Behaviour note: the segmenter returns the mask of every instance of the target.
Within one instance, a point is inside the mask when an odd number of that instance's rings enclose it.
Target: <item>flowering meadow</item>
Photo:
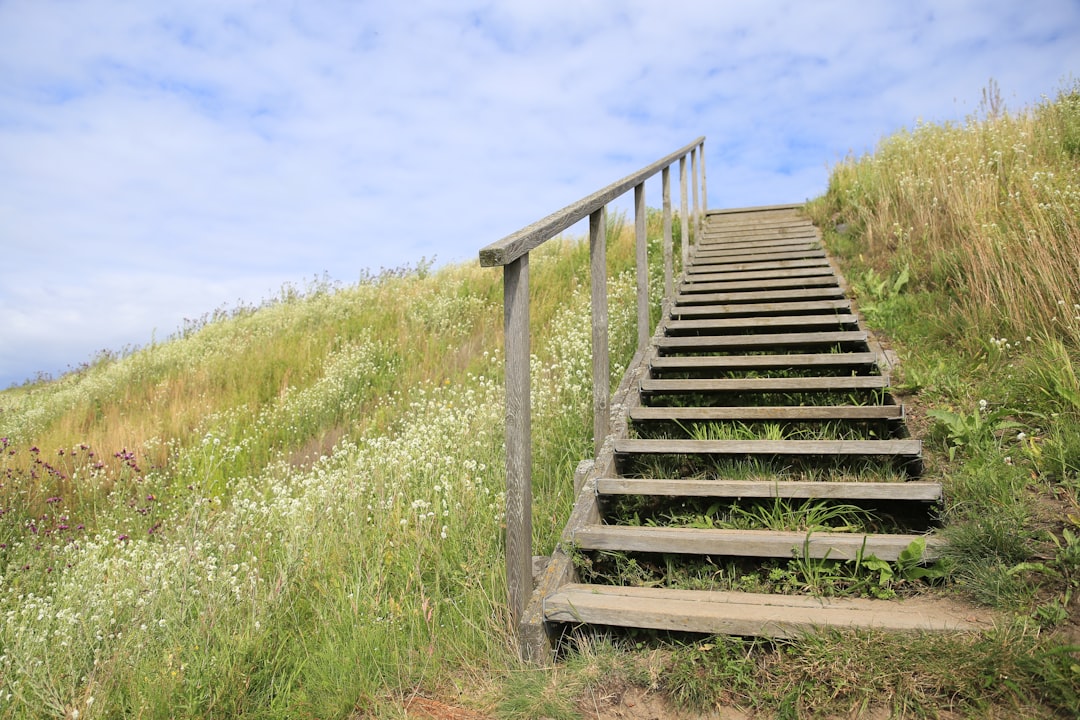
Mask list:
[[[469,265],[432,271],[423,266],[370,276],[351,288],[318,283],[257,307],[216,313],[167,341],[118,357],[104,357],[57,380],[5,390],[0,400],[0,718],[221,717],[338,717],[400,714],[403,699],[416,692],[480,697],[518,662],[506,607],[503,543],[504,485],[501,272]],[[555,240],[536,254],[533,269],[536,549],[550,551],[571,503],[572,471],[591,446],[591,384],[588,251],[580,242]],[[632,238],[615,224],[609,252],[613,382],[619,379],[632,348],[635,316]]]

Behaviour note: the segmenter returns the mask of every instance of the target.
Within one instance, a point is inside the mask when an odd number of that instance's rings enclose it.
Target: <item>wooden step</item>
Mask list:
[[[889,377],[880,375],[865,375],[861,376],[829,376],[778,378],[680,379],[641,379],[640,392],[648,394],[729,393],[819,392],[843,392],[859,390],[880,390],[890,387]]]
[[[729,282],[786,278],[798,278],[828,276],[835,279],[832,269],[826,265],[812,268],[799,268],[729,272],[711,272],[699,274],[687,274],[684,279],[686,284],[720,282]]]
[[[899,421],[904,419],[904,410],[902,405],[836,405],[830,406],[752,406],[730,407],[723,406],[711,407],[661,407],[639,406],[630,409],[629,416],[634,422],[665,421],[707,422],[712,421],[734,421],[796,422],[849,420],[854,421]]]
[[[824,251],[821,244],[815,241],[805,240],[781,241],[785,244],[749,244],[745,246],[741,244],[725,245],[696,246],[690,253],[690,262],[709,261],[716,259],[726,259],[737,256],[742,256],[761,260],[782,259],[789,254],[793,257],[801,257],[805,253],[810,252],[815,253]]]
[[[679,292],[684,295],[691,293],[707,293],[747,290],[759,291],[769,289],[823,287],[839,287],[836,277],[830,274],[821,276],[797,277],[735,281],[704,281],[699,278],[692,282],[682,282],[679,288]]]
[[[664,356],[652,358],[650,368],[652,372],[702,372],[783,369],[807,369],[870,368],[878,364],[878,355],[871,352],[746,355],[683,356]]]
[[[942,543],[937,537],[912,534],[866,534],[860,533],[714,529],[600,525],[589,525],[574,531],[573,542],[578,549],[587,550],[688,554],[713,556],[833,559],[838,561],[873,557],[892,562],[916,539],[925,538],[926,546],[922,559],[928,562],[937,559]]]
[[[598,495],[641,495],[675,497],[819,499],[916,501],[925,502],[939,502],[942,498],[942,484],[935,482],[919,481],[897,482],[815,482],[772,480],[708,480],[686,479],[608,478],[599,478],[596,487]]]
[[[806,247],[821,247],[820,240],[813,236],[802,237],[763,239],[712,241],[705,239],[691,250],[691,258],[700,253],[708,253],[753,252],[768,253]]]
[[[684,320],[669,320],[662,325],[667,334],[698,332],[733,333],[749,331],[766,332],[784,328],[813,328],[853,326],[859,322],[854,314],[831,314],[826,315],[761,316],[753,317],[719,318]]]
[[[844,296],[843,290],[836,283],[825,287],[752,291],[744,291],[713,293],[694,293],[676,296],[674,305],[678,307],[691,305],[714,304],[722,305],[726,303],[734,304],[822,298],[840,298]]]
[[[700,261],[687,267],[687,274],[691,276],[707,274],[717,274],[743,272],[756,272],[783,269],[825,268],[830,267],[828,261],[823,258],[807,257],[777,261],[751,261],[730,263],[726,262],[706,262]]]
[[[681,439],[637,439],[628,438],[615,440],[615,453],[620,454],[678,454],[799,456],[888,456],[915,459],[921,457],[921,441],[916,439],[866,440],[703,440]]]
[[[719,255],[699,256],[694,259],[687,269],[691,273],[706,272],[705,268],[713,268],[715,272],[720,272],[726,269],[735,270],[754,270],[759,269],[793,267],[825,266],[829,265],[822,250],[812,250],[803,252],[784,253],[771,256],[764,256],[752,254],[743,254],[731,256]]]
[[[772,348],[816,347],[838,345],[858,345],[865,349],[867,334],[863,331],[840,331],[838,332],[786,333],[750,335],[717,335],[657,338],[655,342],[658,349],[669,352],[673,351],[696,352],[719,350],[742,350]]]
[[[983,611],[978,612],[957,604],[918,598],[899,600],[876,600],[857,598],[835,598],[575,584],[567,584],[545,599],[543,606],[544,617],[548,622],[581,623],[673,631],[789,639],[816,632],[823,628],[855,628],[897,632],[974,631],[992,628],[992,619]]]
[[[818,240],[818,232],[811,226],[784,226],[769,228],[710,228],[701,233],[701,245],[721,245],[784,240],[804,240],[809,239]]]
[[[851,303],[845,299],[827,299],[823,300],[761,303],[703,305],[676,305],[671,308],[671,316],[676,317],[710,317],[805,313],[826,313],[850,309]]]

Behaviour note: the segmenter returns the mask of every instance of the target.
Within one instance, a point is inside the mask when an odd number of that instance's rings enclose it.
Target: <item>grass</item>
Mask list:
[[[346,717],[360,713],[394,717],[397,697],[455,687],[481,699],[494,677],[511,677],[519,663],[506,609],[502,539],[504,474],[500,274],[470,265],[433,270],[423,263],[341,287],[322,281],[256,306],[221,312],[189,324],[170,340],[121,354],[103,354],[73,374],[0,393],[0,718],[80,717]],[[587,245],[556,239],[534,254],[532,316],[534,326],[535,546],[549,552],[572,500],[569,480],[578,461],[591,455],[591,391]],[[620,379],[636,338],[632,235],[615,220],[609,236],[613,384]]]
[[[927,474],[947,488],[940,521],[951,544],[946,579],[919,578],[918,558],[883,569],[865,557],[855,563],[794,557],[751,568],[740,561],[688,563],[647,554],[591,555],[592,571],[613,579],[754,591],[882,596],[930,592],[959,593],[1002,612],[1000,624],[983,634],[896,636],[865,632],[830,632],[784,643],[643,633],[579,635],[555,672],[521,666],[504,606],[500,274],[470,265],[433,270],[427,263],[382,273],[345,288],[319,278],[258,306],[219,311],[144,349],[102,354],[74,373],[0,393],[0,717],[401,717],[402,699],[422,693],[508,718],[576,717],[600,689],[634,683],[701,711],[723,703],[775,717],[824,717],[884,709],[896,717],[1072,717],[1080,703],[1080,651],[1074,646],[1080,573],[1080,229],[1080,89],[1073,85],[1029,110],[1005,114],[989,90],[987,112],[961,125],[920,125],[834,167],[827,194],[809,205],[870,323],[904,361],[893,377],[925,446]],[[554,241],[533,257],[534,546],[551,550],[570,505],[572,470],[591,450],[587,248],[579,241]],[[718,459],[696,465],[673,456],[649,458],[633,470],[643,475],[902,481],[903,472],[856,463],[803,465]],[[635,338],[631,242],[615,220],[609,252],[613,385],[620,378]],[[715,509],[736,523],[820,524],[820,508],[765,504]],[[761,432],[816,438],[829,427],[733,427],[732,437]],[[843,513],[829,523],[887,522]],[[829,402],[878,402],[872,397],[830,397]],[[710,516],[707,508],[684,508],[687,517]]]

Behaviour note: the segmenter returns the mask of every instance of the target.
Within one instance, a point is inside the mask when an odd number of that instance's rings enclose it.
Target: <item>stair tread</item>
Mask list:
[[[680,294],[685,294],[699,292],[724,292],[738,290],[745,290],[758,291],[770,288],[783,288],[824,287],[839,287],[837,279],[832,273],[827,275],[804,277],[785,277],[768,279],[719,281],[696,278],[694,282],[686,282],[682,283],[679,290]]]
[[[864,331],[836,331],[831,332],[782,333],[774,334],[692,336],[684,337],[662,337],[657,339],[656,346],[661,349],[694,351],[709,349],[764,347],[774,346],[779,347],[840,344],[847,343],[865,343],[868,336]]]
[[[834,313],[825,315],[799,315],[696,319],[690,320],[669,320],[663,324],[666,331],[670,332],[704,330],[758,328],[823,326],[836,325],[855,325],[858,321],[855,315],[847,313]]]
[[[829,299],[777,302],[726,304],[674,305],[671,309],[671,316],[676,317],[699,316],[748,315],[772,313],[811,312],[827,312],[850,309],[851,301],[841,298]]]
[[[631,409],[629,415],[633,421],[664,420],[711,421],[720,420],[877,420],[904,419],[903,406],[897,405],[843,405],[839,406],[749,406],[727,407],[657,407],[639,406]]]
[[[601,495],[648,495],[677,497],[832,499],[863,500],[899,500],[935,502],[942,498],[942,486],[940,482],[924,481],[890,482],[829,482],[773,480],[674,479],[646,478],[598,478],[597,493]]]
[[[835,276],[831,268],[825,265],[803,268],[784,268],[746,271],[718,272],[711,270],[700,273],[689,272],[684,278],[685,282],[694,284],[701,283],[758,280],[827,276],[835,280]]]
[[[730,257],[722,256],[697,256],[687,268],[688,274],[700,274],[712,272],[729,272],[792,268],[825,267],[829,265],[822,251],[809,251],[796,253],[787,253],[791,258],[769,257],[763,258],[759,256],[743,255]]]
[[[691,252],[690,263],[705,262],[758,262],[806,257],[809,252],[815,256],[825,257],[823,248],[819,242],[807,240],[788,244],[762,247],[758,246],[741,247],[737,246],[713,246],[701,247]]]
[[[758,355],[695,356],[655,357],[651,363],[651,369],[660,371],[757,369],[770,368],[799,368],[816,367],[820,368],[864,366],[877,364],[878,356],[871,352],[850,352],[848,353],[816,353],[794,354]]]
[[[747,530],[601,525],[589,525],[576,530],[572,536],[575,544],[579,549],[749,557],[806,557],[818,559],[853,560],[860,556],[866,558],[873,556],[885,561],[895,561],[910,544],[922,537],[927,542],[922,558],[928,561],[937,559],[942,542],[932,535],[904,534]]]
[[[899,600],[876,600],[857,598],[822,598],[805,596],[574,584],[567,584],[544,600],[544,616],[548,621],[650,628],[664,630],[765,637],[780,639],[796,637],[823,627],[875,629],[889,631],[973,631],[990,627],[993,621],[988,614],[951,601],[922,598]]]
[[[831,376],[811,377],[777,378],[688,379],[643,379],[640,384],[640,391],[647,393],[694,393],[717,392],[761,392],[784,391],[822,391],[889,388],[890,382],[889,376],[877,375],[838,377]]]

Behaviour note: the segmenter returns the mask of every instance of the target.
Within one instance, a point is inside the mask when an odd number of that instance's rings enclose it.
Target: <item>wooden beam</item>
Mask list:
[[[856,598],[834,598],[590,585],[568,585],[546,600],[545,613],[548,621],[647,628],[672,631],[766,637],[778,639],[793,638],[817,632],[824,627],[857,628],[896,632],[967,631],[990,630],[993,626],[993,616],[986,611],[926,598],[914,598],[887,601]]]
[[[577,531],[574,535],[575,546],[587,550],[688,554],[718,556],[800,558],[847,560],[873,556],[881,560],[896,561],[901,553],[916,539],[925,538],[927,546],[921,559],[931,562],[939,557],[942,541],[934,536],[903,534],[864,534],[860,533],[753,530],[736,530],[660,527],[643,527],[592,525]]]

